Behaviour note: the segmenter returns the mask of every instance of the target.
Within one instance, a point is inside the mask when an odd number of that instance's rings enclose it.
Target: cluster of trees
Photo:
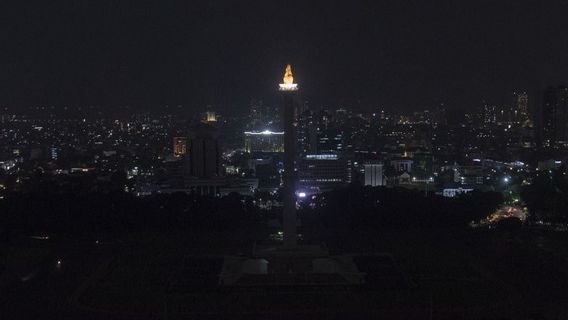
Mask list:
[[[305,209],[300,212],[307,221],[317,220],[326,227],[359,229],[364,228],[389,227],[463,227],[472,221],[478,221],[485,218],[503,202],[502,194],[497,192],[480,192],[476,191],[453,198],[447,198],[435,195],[425,197],[423,192],[412,190],[381,187],[351,187],[344,189],[338,190],[319,195],[315,200],[314,209]]]
[[[545,171],[538,174],[531,185],[523,187],[520,194],[523,201],[526,205],[530,214],[529,218],[533,221],[541,221],[563,223],[568,223],[568,176],[566,176],[566,169],[558,170]]]
[[[166,232],[176,230],[211,230],[232,232],[238,230],[264,230],[268,220],[280,217],[280,211],[275,209],[270,212],[262,210],[255,205],[253,198],[233,194],[220,198],[207,197],[182,193],[162,194],[141,198],[114,187],[104,192],[75,184],[75,188],[55,186],[48,182],[38,184],[24,192],[13,192],[0,201],[0,233],[12,234],[20,230],[69,234],[150,230]],[[299,212],[304,228],[316,226],[331,229],[349,228],[354,229],[384,227],[424,227],[465,226],[472,221],[478,221],[494,211],[503,200],[500,192],[475,192],[451,199],[433,195],[425,197],[423,193],[413,190],[378,187],[353,186],[322,194],[305,203]]]
[[[20,232],[45,232],[66,235],[76,235],[86,233],[120,233],[126,231],[160,231],[167,232],[179,230],[188,231],[197,230],[232,231],[244,228],[261,226],[261,211],[252,203],[252,199],[233,194],[220,198],[206,197],[181,193],[163,194],[142,198],[121,191],[109,192],[96,192],[82,193],[43,188],[32,192],[8,194],[0,203],[0,233],[7,237]]]

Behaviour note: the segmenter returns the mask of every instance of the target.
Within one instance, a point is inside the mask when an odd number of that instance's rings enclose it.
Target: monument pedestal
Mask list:
[[[325,257],[329,256],[328,248],[324,245],[300,245],[288,246],[284,245],[254,245],[252,255],[254,257]]]
[[[365,275],[358,270],[351,256],[330,256],[326,247],[317,245],[298,245],[293,247],[281,246],[255,246],[251,257],[226,256],[224,265],[220,277],[220,285],[231,286],[334,286],[359,285],[363,283]]]

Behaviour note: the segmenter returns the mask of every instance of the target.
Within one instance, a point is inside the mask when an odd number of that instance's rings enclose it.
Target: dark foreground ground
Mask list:
[[[215,267],[188,267],[194,257],[219,257],[225,254],[245,254],[253,235],[212,232],[164,234],[140,233],[116,237],[90,235],[73,239],[56,238],[34,239],[24,236],[1,245],[6,267],[0,277],[0,319],[244,319],[358,319],[568,319],[568,237],[565,232],[558,232],[526,229],[517,234],[486,230],[424,229],[391,230],[358,232],[329,232],[324,237],[332,254],[368,252],[386,252],[393,256],[396,263],[383,272],[402,271],[413,285],[363,287],[333,286],[295,287],[260,287],[218,288],[207,280]]]

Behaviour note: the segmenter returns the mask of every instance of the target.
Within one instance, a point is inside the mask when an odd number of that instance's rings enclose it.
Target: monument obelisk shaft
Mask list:
[[[296,205],[295,186],[296,188],[295,169],[296,145],[294,120],[294,98],[298,89],[297,84],[293,83],[291,66],[287,65],[283,84],[280,84],[279,89],[282,93],[283,99],[283,113],[285,137],[284,138],[284,170],[283,183],[284,181],[283,196],[284,205],[283,214],[283,226],[284,246],[289,247],[295,247],[297,244],[297,224]]]

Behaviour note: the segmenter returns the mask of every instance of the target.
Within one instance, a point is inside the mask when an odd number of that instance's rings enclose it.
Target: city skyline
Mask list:
[[[567,1],[361,1],[190,1],[173,6],[164,2],[78,1],[67,4],[17,2],[2,8],[0,64],[0,293],[0,314],[12,319],[329,319],[566,319],[568,276],[568,81]]]

